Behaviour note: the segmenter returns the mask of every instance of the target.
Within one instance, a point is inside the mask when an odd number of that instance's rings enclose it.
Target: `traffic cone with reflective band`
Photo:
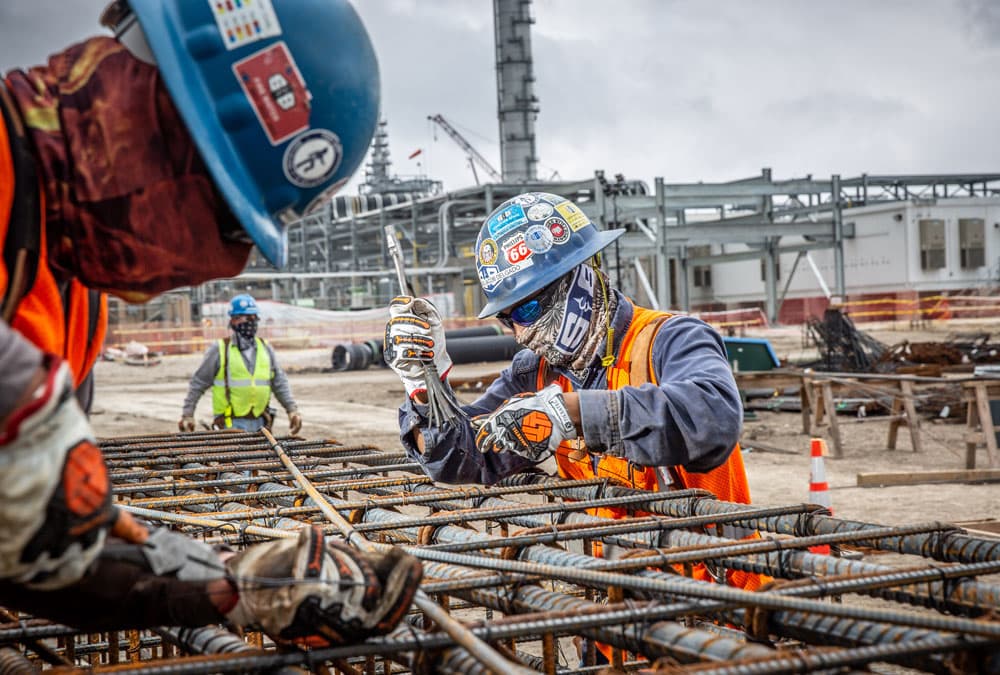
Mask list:
[[[829,488],[826,477],[824,462],[824,456],[827,450],[825,441],[820,438],[812,438],[811,443],[811,464],[809,494],[810,498],[810,503],[825,507],[832,512]],[[830,545],[819,545],[808,548],[811,553],[830,555]]]

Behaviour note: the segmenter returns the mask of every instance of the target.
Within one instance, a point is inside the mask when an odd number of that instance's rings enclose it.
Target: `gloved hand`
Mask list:
[[[354,642],[391,631],[408,611],[422,575],[422,567],[417,559],[395,548],[385,555],[363,553],[324,536],[322,529],[315,526],[302,529],[297,540],[285,539],[254,545],[226,561],[228,576],[240,594],[237,603],[225,616],[235,625],[259,627],[278,643],[318,647]]]
[[[477,429],[476,445],[481,453],[507,451],[515,453],[537,463],[554,454],[562,441],[577,438],[578,432],[571,419],[563,398],[561,388],[554,383],[534,394],[526,393],[509,398],[491,414],[481,415],[472,420],[473,428]]]
[[[445,379],[452,366],[452,362],[446,350],[444,330],[440,315],[432,303],[426,299],[400,295],[392,300],[389,308],[390,318],[386,325],[383,349],[384,361],[399,375],[410,398],[427,391],[427,384],[425,380],[423,362],[432,361],[441,380]]]
[[[178,423],[178,427],[179,431],[184,432],[191,432],[195,431],[195,418],[192,416],[184,415]]]
[[[303,420],[300,412],[296,411],[288,412],[289,432],[292,435],[296,435],[301,429]]]
[[[0,578],[9,578],[32,588],[48,590],[61,588],[77,581],[85,572],[103,545],[107,529],[113,525],[115,516],[111,503],[111,489],[103,457],[95,442],[88,421],[75,399],[72,375],[67,365],[55,356],[46,356],[43,366],[46,370],[44,381],[33,394],[30,400],[9,416],[6,430],[0,431]]]

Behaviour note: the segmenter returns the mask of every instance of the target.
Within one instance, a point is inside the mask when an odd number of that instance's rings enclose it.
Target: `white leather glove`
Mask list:
[[[476,446],[481,453],[509,451],[524,457],[537,464],[554,454],[562,441],[578,438],[578,432],[571,420],[563,398],[561,388],[555,383],[534,394],[526,393],[509,398],[491,414],[478,416],[471,421],[473,428],[477,429]]]
[[[106,531],[114,522],[115,515],[111,505],[111,489],[105,464],[88,422],[74,395],[73,378],[68,366],[57,357],[46,356],[46,379],[34,394],[32,399],[10,415],[6,429],[0,431],[0,578],[13,580],[32,588],[47,590],[62,588],[79,580],[97,555],[105,541]]]
[[[416,394],[427,391],[424,369],[424,363],[432,362],[441,380],[445,379],[452,366],[452,362],[446,350],[444,330],[440,315],[432,303],[426,299],[400,295],[392,300],[389,308],[390,318],[386,325],[383,349],[384,360],[402,380],[408,396],[412,399]]]
[[[335,540],[326,538],[321,528],[315,526],[301,529],[299,539],[283,539],[252,546],[226,561],[227,572],[239,595],[236,605],[225,615],[234,625],[259,627],[278,643],[315,647],[357,642],[373,635],[385,634],[394,628],[409,608],[422,576],[422,565],[416,558],[395,548],[384,554],[363,553]]]

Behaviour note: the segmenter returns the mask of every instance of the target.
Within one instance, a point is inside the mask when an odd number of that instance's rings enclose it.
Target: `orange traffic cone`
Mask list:
[[[823,458],[827,450],[825,440],[814,437],[811,441],[811,466],[809,491],[810,503],[825,507],[832,512],[831,503]],[[819,545],[808,548],[811,553],[830,555],[830,545]]]

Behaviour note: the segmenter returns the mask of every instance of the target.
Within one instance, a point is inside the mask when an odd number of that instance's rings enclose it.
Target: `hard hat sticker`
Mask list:
[[[311,95],[291,55],[284,42],[278,42],[233,64],[232,68],[271,144],[276,146],[309,127]]]
[[[554,240],[553,234],[544,225],[532,225],[525,232],[524,237],[527,247],[531,252],[541,254],[548,252],[552,247]]]
[[[497,265],[482,266],[479,270],[479,274],[482,286],[485,291],[493,291],[505,279],[520,271],[533,265],[533,260],[529,258],[516,264],[511,265],[501,271]]]
[[[555,206],[556,211],[561,214],[573,231],[577,231],[590,224],[589,218],[577,207],[570,201],[565,201]]]
[[[300,187],[309,188],[322,184],[331,177],[339,166],[343,155],[342,147],[339,139],[333,132],[323,129],[312,129],[302,133],[293,140],[286,149],[283,158],[283,167],[286,178],[292,183]]]
[[[280,35],[282,31],[273,7],[272,0],[207,0],[226,48],[230,50],[250,44],[259,40]]]
[[[540,221],[552,215],[553,208],[549,203],[541,202],[528,208],[527,215],[532,221]]]
[[[506,259],[509,264],[514,265],[526,260],[532,255],[532,251],[528,247],[523,233],[519,232],[503,242],[502,246]]]
[[[487,223],[488,230],[492,238],[496,239],[505,233],[527,222],[527,216],[525,215],[524,208],[519,204],[513,204],[506,208],[493,214],[490,218]]]
[[[553,238],[553,243],[558,245],[564,243],[570,239],[570,231],[566,222],[560,218],[556,217],[552,217],[545,221],[545,224]]]
[[[478,256],[481,265],[492,265],[496,262],[498,255],[498,248],[496,242],[491,239],[485,239],[480,243]]]

